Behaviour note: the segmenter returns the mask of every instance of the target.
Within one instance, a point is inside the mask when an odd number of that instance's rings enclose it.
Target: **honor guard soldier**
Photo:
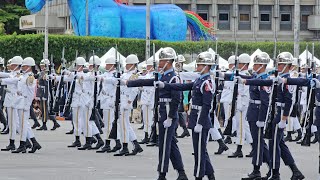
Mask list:
[[[161,81],[157,82],[159,88],[163,88],[166,90],[174,90],[179,91],[192,90],[192,101],[191,110],[190,114],[188,127],[192,130],[192,137],[194,152],[194,161],[195,159],[194,174],[196,180],[202,180],[205,175],[208,176],[208,180],[215,180],[214,171],[212,166],[210,160],[207,150],[207,140],[209,135],[209,131],[212,126],[211,119],[209,115],[212,105],[213,93],[215,92],[212,81],[210,75],[210,71],[211,67],[214,63],[212,54],[209,52],[203,52],[198,55],[196,62],[197,64],[197,70],[200,74],[200,77],[193,82],[184,84],[172,83],[165,83]]]
[[[34,134],[31,129],[29,122],[30,112],[30,108],[32,104],[34,97],[36,85],[36,81],[33,74],[33,67],[35,66],[35,62],[33,58],[27,56],[22,62],[22,70],[23,74],[17,79],[12,79],[17,82],[18,85],[16,90],[16,94],[17,98],[15,100],[14,105],[17,109],[19,122],[19,127],[20,145],[17,150],[11,152],[14,153],[26,153],[26,147],[27,149],[26,141],[27,143],[27,138],[31,140],[33,145],[32,146],[32,150],[28,153],[33,153],[41,149],[40,145],[36,140]]]
[[[140,103],[142,107],[141,107],[143,114],[142,112],[143,118],[142,117],[144,126],[143,131],[145,132],[145,136],[144,139],[138,144],[147,144],[149,141],[149,136],[151,133],[151,127],[153,123],[153,111],[154,105],[155,89],[154,87],[144,86],[142,89]],[[146,62],[146,70],[147,72],[145,76],[140,76],[139,79],[150,79],[154,78],[153,58],[151,56]]]
[[[110,144],[111,139],[109,137],[112,127],[113,122],[115,119],[114,114],[115,116],[115,107],[116,89],[118,81],[116,78],[116,62],[115,58],[111,56],[112,57],[108,57],[105,61],[105,66],[106,72],[103,74],[99,76],[102,83],[102,88],[101,88],[99,93],[98,100],[100,100],[100,108],[102,109],[103,113],[103,120],[105,125],[104,130],[105,142],[105,146],[100,150],[96,152],[98,153],[111,152],[115,152],[121,149],[122,146],[119,139],[116,140],[116,144],[114,148],[111,149]],[[109,83],[107,82],[111,80],[114,83]]]
[[[291,179],[299,180],[304,179],[304,176],[297,167],[289,149],[286,145],[284,139],[283,134],[286,127],[286,122],[291,112],[292,108],[292,94],[293,92],[292,87],[283,83],[278,81],[279,78],[276,79],[280,85],[277,88],[276,107],[277,105],[276,111],[275,118],[272,122],[272,138],[269,142],[269,150],[271,158],[271,163],[272,173],[271,180],[280,180],[280,175],[279,171],[280,167],[280,157],[284,161],[285,165],[289,166],[293,174]],[[293,59],[292,53],[287,52],[283,52],[278,55],[277,59],[279,75],[282,78],[287,78],[291,76],[289,72]],[[271,86],[275,80],[268,80],[255,79],[253,80],[246,80],[246,84],[250,85],[267,86]]]
[[[17,95],[16,95],[18,87],[17,81],[12,81],[12,79],[18,79],[21,75],[20,70],[23,59],[23,58],[19,56],[16,56],[11,59],[10,66],[10,73],[0,73],[0,74],[3,79],[0,79],[1,83],[1,85],[6,85],[6,93],[4,101],[4,107],[6,108],[8,123],[8,127],[6,130],[9,134],[9,138],[10,144],[5,148],[0,150],[2,151],[6,151],[15,150],[15,144],[14,144],[16,137],[17,127],[18,123],[17,108],[14,103],[16,101]]]
[[[180,103],[180,98],[181,93],[177,91],[165,90],[161,89],[159,93],[159,111],[160,115],[159,122],[159,160],[158,169],[159,175],[158,180],[166,180],[166,173],[168,172],[169,164],[169,160],[170,158],[174,169],[178,171],[178,180],[186,180],[188,179],[185,173],[181,155],[179,149],[177,145],[177,140],[175,137],[175,131],[178,119],[178,107]],[[173,63],[177,57],[175,50],[169,47],[165,47],[159,54],[159,67],[163,73],[159,79],[163,82],[172,83],[179,83],[179,78],[177,77],[173,68]],[[147,79],[141,80],[131,81],[127,82],[127,86],[131,87],[154,86],[154,79]]]
[[[121,89],[120,96],[120,116],[119,121],[118,132],[120,132],[119,137],[119,138],[122,143],[122,150],[117,154],[115,154],[115,156],[132,155],[136,155],[137,153],[141,153],[143,150],[137,141],[137,138],[133,129],[130,123],[129,114],[133,108],[133,102],[135,99],[138,93],[139,89],[137,88],[128,88],[125,84],[121,84],[120,91]],[[139,62],[138,56],[132,54],[126,57],[126,73],[124,73],[121,77],[121,81],[133,80],[138,78],[137,71],[137,65]],[[128,143],[129,141],[133,143],[134,148],[132,152],[130,154],[128,148]]]
[[[247,86],[243,84],[239,84],[238,87],[238,94],[236,107],[235,116],[234,115],[235,121],[235,125],[237,133],[236,139],[237,149],[233,154],[228,156],[229,158],[233,158],[238,157],[243,158],[242,147],[245,143],[251,144],[253,140],[252,139],[252,138],[248,121],[246,120],[250,97],[249,90],[249,86]],[[251,60],[251,57],[247,54],[244,53],[239,56],[239,74],[249,76],[248,67]]]
[[[7,128],[7,126],[8,126],[6,117],[4,116],[3,109],[4,100],[6,92],[5,88],[7,87],[5,85],[1,85],[0,88],[0,121],[3,125],[3,130],[4,132]],[[2,72],[6,74],[5,71],[4,63],[5,59],[0,57],[0,70],[1,74]]]
[[[252,149],[253,147],[253,155],[252,160],[253,168],[253,172],[248,175],[249,176],[241,179],[243,180],[255,180],[261,178],[260,167],[264,161],[269,167],[270,161],[270,157],[268,147],[263,138],[263,131],[265,124],[266,117],[268,112],[269,96],[271,89],[271,87],[250,85],[249,89],[250,93],[250,97],[247,116],[247,120],[249,123],[251,133],[253,140]],[[270,58],[268,54],[263,52],[254,57],[254,64],[253,69],[255,73],[253,76],[253,79],[264,79],[269,78],[266,72],[266,65],[270,62]]]

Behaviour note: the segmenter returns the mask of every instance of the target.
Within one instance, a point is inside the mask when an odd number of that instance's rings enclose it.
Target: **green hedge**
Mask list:
[[[118,45],[118,51],[125,56],[132,54],[137,54],[140,60],[144,60],[145,48],[145,41],[136,39],[109,38],[101,37],[84,37],[65,35],[49,35],[49,55],[53,54],[55,63],[60,63],[62,48],[65,47],[65,58],[69,61],[74,60],[76,50],[79,50],[79,56],[85,57],[91,55],[92,49],[100,57],[116,44]],[[28,35],[10,35],[0,36],[0,56],[9,59],[16,55],[20,55],[23,57],[32,56],[38,62],[42,59],[42,55],[44,47],[44,35],[38,35],[30,34]],[[200,53],[200,52],[205,51],[210,47],[215,49],[215,42],[204,41],[202,42],[171,42],[153,41],[157,48],[169,46],[175,49],[177,53],[182,54]],[[258,48],[268,53],[273,57],[274,42],[240,42],[238,52],[251,54]],[[221,56],[226,59],[235,51],[235,42],[218,42],[218,51]],[[277,51],[286,51],[293,52],[293,42],[277,42]],[[320,58],[320,45],[317,41],[315,45],[315,56]],[[303,41],[300,45],[300,51],[303,52],[307,43]],[[311,50],[311,45],[309,42],[309,47]]]

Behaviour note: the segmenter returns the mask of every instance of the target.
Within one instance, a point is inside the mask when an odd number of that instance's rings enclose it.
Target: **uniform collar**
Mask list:
[[[164,72],[164,75],[168,75],[167,74],[174,71],[174,69],[172,68],[167,70]]]
[[[281,77],[286,77],[290,75],[289,72],[288,73],[284,73],[279,75]]]
[[[265,72],[259,74],[258,73],[257,78],[266,79],[268,76],[269,75]]]

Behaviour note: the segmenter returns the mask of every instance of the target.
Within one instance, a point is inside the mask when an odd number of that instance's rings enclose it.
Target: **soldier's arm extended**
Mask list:
[[[20,79],[21,78],[15,77],[11,78],[5,78],[1,80],[1,84],[3,85],[12,84],[17,84]]]
[[[152,79],[139,79],[135,80],[131,80],[127,81],[127,87],[135,87],[150,86],[154,86],[154,81],[156,80]]]
[[[286,80],[286,84],[291,85],[306,86],[310,86],[311,79],[301,78],[287,78]]]
[[[268,80],[262,79],[248,79],[245,81],[245,85],[260,86],[271,86],[273,84],[273,80],[269,79]]]
[[[190,82],[192,83],[181,84],[175,83],[165,83],[164,89],[169,90],[181,91],[192,90],[192,89],[194,82]]]
[[[10,77],[10,73],[2,72],[0,72],[0,78],[6,78]]]

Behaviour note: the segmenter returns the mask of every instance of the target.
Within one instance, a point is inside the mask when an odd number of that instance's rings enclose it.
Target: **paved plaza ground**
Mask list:
[[[143,145],[144,152],[136,156],[124,157],[115,157],[111,154],[98,154],[93,151],[79,151],[75,149],[71,149],[66,147],[74,140],[74,136],[64,134],[71,129],[71,124],[69,121],[61,122],[61,128],[55,131],[48,130],[44,132],[34,131],[38,140],[43,148],[35,154],[13,154],[9,152],[0,152],[0,180],[115,180],[127,180],[131,179],[144,180],[154,180],[158,177],[156,170],[158,159],[157,160],[158,149],[154,147],[147,147]],[[228,159],[227,155],[236,149],[236,145],[229,145],[230,150],[222,155],[213,155],[218,147],[217,142],[210,142],[208,146],[209,155],[214,166],[216,178],[218,180],[239,180],[252,170],[251,158],[232,159]],[[287,143],[296,161],[298,166],[305,175],[307,180],[317,180],[319,145],[313,145],[310,147],[302,147],[293,143]],[[194,162],[192,154],[191,136],[183,139],[179,139],[179,146],[182,154],[185,167],[189,179],[194,179],[193,174],[193,168]],[[280,171],[282,180],[289,180],[291,176],[291,170],[282,164]],[[3,149],[8,143],[8,135],[0,135],[0,145]],[[171,165],[167,178],[169,180],[175,180],[177,176]],[[142,137],[144,133],[140,130],[136,129],[141,125],[133,124],[133,127],[136,131],[139,141]],[[243,149],[244,155],[250,152],[250,146],[246,145]],[[262,169],[262,174],[267,173],[267,169],[264,165]],[[52,126],[51,121],[47,127]],[[84,143],[84,137],[80,138]],[[19,146],[18,141],[15,146]],[[131,152],[132,146],[129,147]]]

